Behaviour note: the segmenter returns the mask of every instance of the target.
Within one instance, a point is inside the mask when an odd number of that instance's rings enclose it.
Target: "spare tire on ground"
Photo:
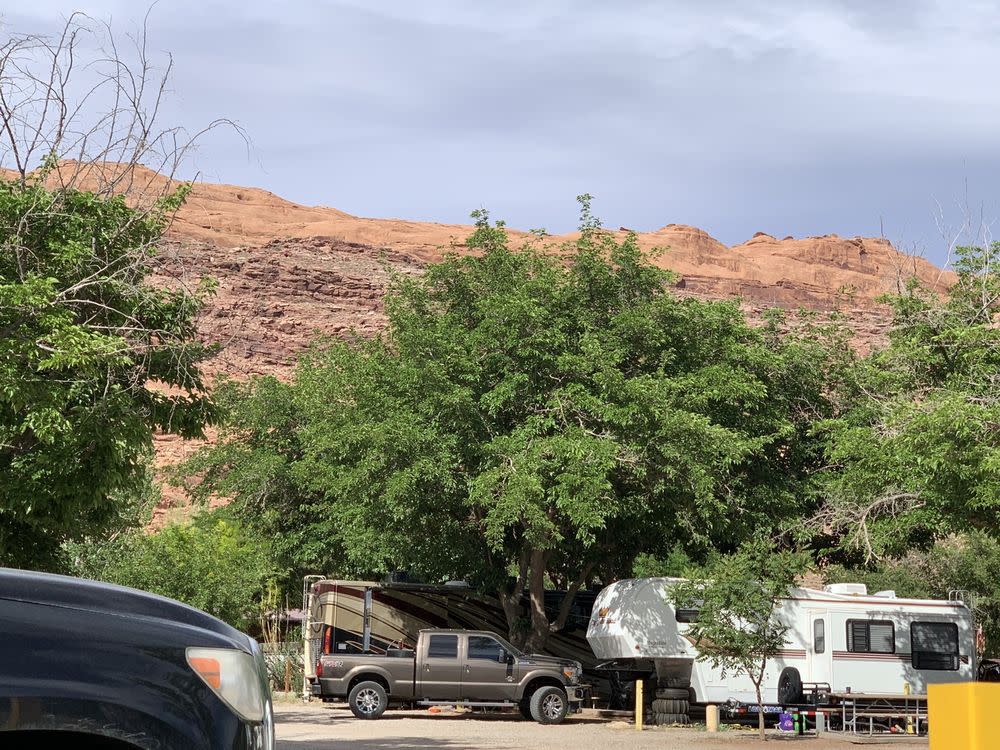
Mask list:
[[[655,697],[658,699],[678,699],[689,700],[689,688],[684,688],[657,688],[655,691]]]
[[[689,716],[686,714],[674,713],[652,713],[652,723],[655,725],[666,725],[677,724],[686,725],[690,723]]]

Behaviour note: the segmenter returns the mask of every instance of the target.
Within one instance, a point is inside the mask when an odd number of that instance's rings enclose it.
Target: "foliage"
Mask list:
[[[925,548],[948,534],[976,528],[996,533],[1000,494],[1000,332],[995,320],[1000,307],[1000,277],[994,269],[1000,246],[959,248],[955,267],[959,279],[945,300],[911,282],[902,294],[888,298],[894,312],[889,345],[861,361],[846,384],[844,402],[852,405],[836,418],[819,425],[828,438],[829,470],[825,473],[827,492],[832,500],[818,521],[842,534],[846,543],[870,558],[885,554],[903,554],[911,548]]]
[[[206,351],[195,342],[195,316],[202,302],[199,295],[147,285],[153,245],[164,229],[168,211],[176,207],[184,192],[171,196],[151,211],[134,211],[119,197],[106,198],[75,190],[47,190],[43,184],[52,164],[28,182],[0,182],[0,565],[52,567],[62,541],[100,535],[117,524],[120,498],[142,493],[154,429],[187,436],[198,435],[212,412],[196,365]]]
[[[681,299],[668,292],[671,275],[650,264],[631,234],[620,242],[599,228],[584,195],[580,240],[556,253],[531,242],[514,251],[501,222],[493,226],[480,211],[464,257],[449,257],[418,278],[397,277],[387,300],[388,331],[379,339],[319,346],[303,359],[290,386],[268,379],[227,387],[228,422],[221,443],[189,463],[188,473],[202,480],[198,492],[231,495],[246,520],[277,539],[292,566],[315,565],[344,574],[373,575],[401,569],[430,580],[459,576],[502,595],[512,632],[517,627],[522,590],[531,598],[529,645],[537,647],[563,622],[579,586],[628,573],[639,552],[664,553],[678,546],[702,555],[717,544],[726,549],[759,529],[776,528],[815,503],[809,472],[822,459],[821,446],[808,435],[812,418],[829,412],[825,389],[830,355],[819,333],[783,336],[776,322],[762,330],[749,327],[736,304]],[[569,588],[563,613],[549,621],[541,604],[545,586]]]
[[[257,536],[247,531],[224,510],[198,514],[188,522],[172,524],[153,534],[137,531],[101,544],[69,544],[69,553],[74,560],[75,572],[79,575],[148,591],[179,600],[212,614],[242,630],[258,629],[263,601],[270,585],[279,575],[272,561],[269,546]]]
[[[870,591],[895,590],[898,595],[906,597],[946,599],[953,589],[970,593],[977,623],[982,626],[985,637],[985,656],[1000,657],[1000,543],[995,536],[979,531],[972,532],[948,537],[938,542],[929,550],[912,550],[898,558],[888,559],[868,567],[829,566],[823,573],[827,582],[857,581],[865,583]]]
[[[697,621],[689,625],[687,633],[699,651],[698,659],[708,661],[724,675],[733,672],[745,674],[755,686],[761,739],[765,737],[763,702],[761,686],[768,660],[784,647],[790,624],[780,619],[775,610],[780,600],[786,596],[796,577],[805,570],[808,558],[802,553],[775,549],[772,543],[756,540],[745,544],[735,553],[717,557],[706,567],[691,571],[688,579],[671,587],[670,597],[674,607],[699,610]]]

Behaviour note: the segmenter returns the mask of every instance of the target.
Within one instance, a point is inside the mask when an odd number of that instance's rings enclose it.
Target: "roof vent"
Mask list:
[[[897,598],[896,592],[893,590],[883,590],[875,593],[874,596],[877,597],[893,599]]]
[[[862,583],[837,583],[824,586],[824,592],[835,594],[863,596],[867,594],[867,586]]]

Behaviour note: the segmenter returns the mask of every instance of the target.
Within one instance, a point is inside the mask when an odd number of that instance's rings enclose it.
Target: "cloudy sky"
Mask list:
[[[286,0],[282,2],[169,0],[151,10],[150,47],[172,53],[176,67],[167,118],[194,128],[220,115],[239,121],[253,141],[250,151],[232,133],[220,132],[206,139],[190,168],[209,180],[264,187],[297,202],[330,205],[360,215],[460,222],[481,205],[518,228],[571,229],[576,221],[575,195],[587,191],[596,195],[596,212],[609,225],[651,230],[672,222],[698,225],[730,245],[761,231],[781,236],[884,234],[900,245],[941,261],[945,247],[936,216],[941,206],[945,228],[957,229],[967,210],[990,219],[1000,214],[1000,103],[995,76],[1000,67],[1000,12],[994,2],[931,0],[621,0],[615,2],[580,0]],[[133,0],[34,0],[0,11],[0,34],[54,30],[60,18],[79,8],[128,32],[146,10]]]

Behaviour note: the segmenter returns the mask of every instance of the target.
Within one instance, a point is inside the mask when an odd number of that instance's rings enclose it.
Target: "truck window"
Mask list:
[[[500,661],[505,653],[505,650],[501,644],[491,637],[471,635],[468,637],[467,656],[470,659],[478,659],[496,662]]]
[[[847,651],[855,653],[895,653],[894,625],[888,621],[860,620],[847,620]]]
[[[429,639],[428,653],[428,657],[435,658],[457,658],[457,653],[458,635],[431,635]]]
[[[920,670],[958,671],[959,666],[959,644],[957,623],[916,622],[911,625],[911,656],[913,668]]]
[[[821,619],[816,619],[814,622],[814,653],[821,654],[825,652],[825,620]]]

